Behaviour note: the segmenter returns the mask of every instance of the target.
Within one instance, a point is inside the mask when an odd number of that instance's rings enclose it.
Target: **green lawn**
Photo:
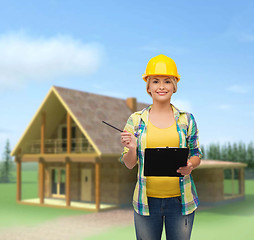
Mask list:
[[[254,231],[253,227],[254,219],[254,180],[245,180],[246,198],[244,201],[233,203],[226,205],[203,211],[198,212],[197,210],[192,234],[192,240],[204,240],[225,239],[236,240],[240,239],[249,240],[254,240]],[[16,204],[16,183],[11,183],[9,184],[0,184],[0,190],[1,194],[0,201],[0,229],[3,228],[20,225],[35,225],[42,222],[64,216],[81,214],[85,214],[85,211],[44,207],[24,205]],[[135,233],[134,226],[130,222],[130,226],[113,228],[102,234],[87,238],[84,239],[88,240],[111,240],[118,239],[125,240],[135,239]],[[34,169],[24,168],[22,172],[22,198],[26,198],[37,197],[38,181],[37,173]],[[166,239],[164,233],[162,240]]]
[[[0,200],[0,229],[8,227],[26,225],[35,225],[51,219],[54,219],[63,216],[82,214],[91,213],[79,210],[66,209],[46,207],[35,206],[18,204],[16,202],[16,183],[12,183],[6,184],[0,183],[0,191],[1,195]],[[22,171],[22,199],[25,199],[38,197],[38,178],[37,171],[28,169],[29,170]],[[13,177],[15,177],[17,173],[13,172]]]
[[[212,240],[217,239],[219,240],[224,239],[237,240],[241,239],[248,240],[254,240],[254,231],[253,227],[254,219],[254,180],[246,180],[245,184],[246,192],[246,198],[244,201],[232,203],[207,210],[199,211],[197,210],[192,233],[192,240]],[[83,239],[86,240],[106,240],[119,239],[124,240],[135,239],[135,231],[134,226],[125,226],[127,227],[122,227],[111,229],[106,233]],[[166,240],[165,232],[163,232],[162,240]]]

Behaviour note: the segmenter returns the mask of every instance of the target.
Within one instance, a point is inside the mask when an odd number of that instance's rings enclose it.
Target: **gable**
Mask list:
[[[61,131],[65,126],[66,128],[67,111],[66,107],[62,104],[58,97],[55,93],[52,88],[47,95],[31,121],[17,144],[11,153],[12,156],[17,154],[20,147],[22,150],[21,154],[36,154],[40,153],[41,124],[42,120],[42,113],[45,113],[46,117],[45,130],[45,147],[47,151],[44,153],[59,153],[53,145],[55,145],[61,141]],[[82,132],[83,132],[77,124],[76,125],[75,119],[72,118],[72,126],[76,126],[77,131],[82,138],[82,140],[87,139]],[[88,139],[90,145],[92,144]]]
[[[55,87],[57,92],[61,98],[68,106],[68,107],[82,127],[91,138],[93,142],[98,148],[102,154],[119,154],[124,150],[120,142],[120,133],[113,129],[102,123],[102,119],[103,120],[120,129],[123,129],[129,116],[130,116],[132,112],[126,104],[126,100],[124,99],[115,98],[96,94],[73,90],[59,87]],[[137,103],[138,111],[148,106],[149,104]]]
[[[59,124],[64,124],[66,121],[66,115],[67,111],[71,115],[72,121],[78,128],[83,135],[92,146],[95,151],[98,155],[105,154],[119,154],[122,152],[123,148],[120,142],[120,133],[102,123],[103,120],[121,129],[123,129],[129,116],[130,116],[132,112],[126,104],[126,100],[79,91],[60,87],[53,86],[50,90],[28,126],[17,144],[11,153],[11,155],[17,155],[18,148],[22,148],[22,153],[29,152],[29,148],[31,148],[31,142],[37,141],[38,145],[40,144],[40,133],[42,117],[41,116],[44,111],[46,115],[45,140],[52,138]],[[137,103],[137,111],[146,108],[148,104]]]

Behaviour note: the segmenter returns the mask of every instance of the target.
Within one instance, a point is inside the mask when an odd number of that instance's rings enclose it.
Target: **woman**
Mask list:
[[[185,240],[190,239],[195,212],[199,202],[195,186],[191,174],[192,170],[196,168],[200,163],[202,155],[198,139],[198,131],[195,120],[192,114],[179,110],[171,104],[171,97],[177,90],[177,82],[180,80],[175,63],[172,59],[164,55],[158,55],[149,61],[143,78],[147,83],[147,91],[154,103],[141,111],[133,113],[129,118],[121,136],[121,142],[124,148],[120,161],[125,164],[127,168],[131,169],[138,163],[138,175],[133,197],[134,217],[137,240],[160,240],[164,224],[167,239],[180,240]],[[177,172],[181,173],[182,177],[144,177],[144,153],[145,148],[167,147],[188,147],[190,151],[187,166],[178,168]]]

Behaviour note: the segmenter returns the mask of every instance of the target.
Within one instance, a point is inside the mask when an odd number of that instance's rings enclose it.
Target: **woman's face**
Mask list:
[[[165,101],[169,101],[174,91],[174,86],[170,77],[168,76],[150,76],[150,79],[148,87],[148,92],[150,92],[152,96],[153,100],[162,102]]]

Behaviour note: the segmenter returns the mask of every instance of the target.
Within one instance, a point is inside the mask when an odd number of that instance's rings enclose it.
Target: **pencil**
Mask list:
[[[121,132],[123,132],[123,131],[115,127],[108,123],[104,121],[102,121],[102,122],[115,129]]]

